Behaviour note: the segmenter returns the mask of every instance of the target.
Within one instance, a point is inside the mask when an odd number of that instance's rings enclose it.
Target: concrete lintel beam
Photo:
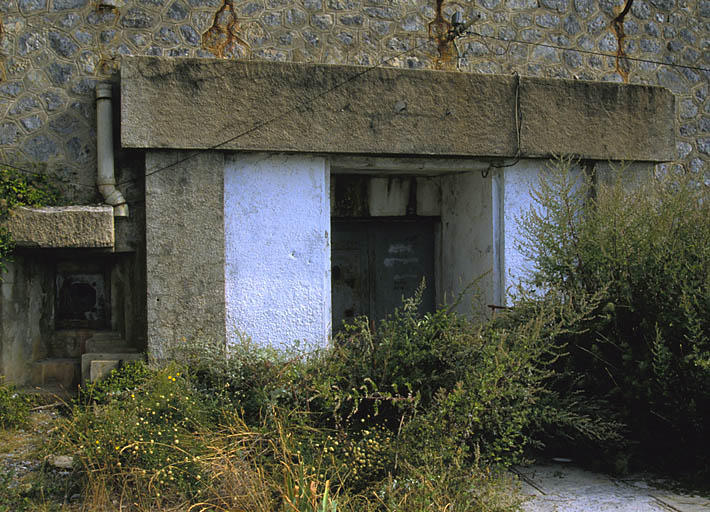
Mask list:
[[[469,156],[474,155],[507,156],[516,143],[514,112],[515,77],[398,69],[250,61],[132,57],[123,59],[121,70],[121,138],[123,147],[147,148],[207,149],[219,144],[219,149],[317,153]]]
[[[69,207],[17,208],[12,210],[6,226],[12,235],[17,247],[43,249],[106,249],[110,250],[114,248],[114,223],[113,208],[109,206],[67,206]]]
[[[672,160],[675,156],[675,98],[669,90],[654,86],[627,85],[612,83],[520,77],[521,154],[527,158],[557,155],[575,155],[592,160],[663,161]]]
[[[393,174],[402,173],[410,175],[415,174],[443,174],[453,172],[485,171],[491,164],[486,161],[473,161],[469,158],[463,159],[429,158],[403,158],[381,157],[341,156],[332,156],[331,161],[331,174],[361,172],[365,174],[370,173],[382,173]]]
[[[124,148],[214,149],[364,155],[506,158],[531,158],[566,155],[599,160],[667,161],[675,157],[674,122],[674,98],[671,92],[660,87],[453,72],[254,61],[233,61],[147,57],[125,57],[121,69],[121,138]]]

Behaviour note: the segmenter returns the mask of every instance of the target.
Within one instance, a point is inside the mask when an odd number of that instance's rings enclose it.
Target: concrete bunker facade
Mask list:
[[[361,313],[380,319],[426,277],[425,304],[432,308],[454,298],[478,277],[484,304],[505,304],[507,290],[527,265],[516,248],[516,217],[529,202],[531,186],[552,155],[577,155],[587,167],[607,168],[609,160],[632,161],[650,173],[651,163],[669,159],[673,151],[674,97],[668,90],[656,87],[426,71],[258,62],[131,58],[124,61],[121,74],[121,145],[145,152],[147,349],[154,358],[168,357],[171,344],[183,338],[233,340],[245,334],[258,343],[279,346],[299,341],[308,345],[324,345],[342,320]],[[210,120],[194,131],[195,118]],[[470,313],[467,297],[459,306]]]
[[[16,212],[10,224],[20,247],[2,286],[2,355],[0,373],[21,384],[69,386],[146,353],[154,361],[170,357],[174,344],[183,340],[231,342],[246,334],[256,342],[280,347],[298,341],[312,347],[326,344],[342,320],[363,313],[379,319],[426,278],[425,306],[432,308],[456,296],[478,277],[484,304],[505,304],[506,290],[526,267],[515,247],[517,214],[528,204],[530,187],[553,155],[576,155],[588,169],[624,159],[649,172],[655,162],[671,160],[674,152],[674,95],[661,87],[435,71],[250,61],[125,57],[112,90],[118,166],[136,175],[128,190],[130,217],[118,216],[114,207],[90,206]],[[471,311],[465,297],[461,311]]]
[[[415,280],[407,275],[427,274],[430,304],[443,301],[473,275],[486,271],[485,302],[497,303],[520,264],[512,245],[516,207],[527,202],[527,186],[551,154],[576,155],[597,168],[610,158],[657,162],[659,172],[686,170],[707,183],[710,158],[710,96],[708,86],[708,1],[472,0],[459,1],[401,0],[9,0],[0,2],[0,164],[58,174],[66,180],[65,194],[75,208],[15,212],[11,224],[18,244],[0,293],[0,373],[17,384],[69,386],[94,368],[96,374],[142,352],[161,358],[175,339],[233,336],[240,324],[260,339],[264,325],[285,325],[273,342],[321,334],[340,317],[390,306]],[[99,162],[97,88],[104,106],[113,104],[115,180],[129,212],[128,218],[98,203],[121,201],[96,173]],[[447,36],[454,15],[474,23],[471,35],[452,41]],[[411,245],[417,260],[400,272],[395,260],[411,260],[405,249]],[[181,58],[249,59],[245,62],[198,62]],[[383,297],[376,288],[382,275],[392,292]],[[393,231],[413,238],[412,245],[391,239]],[[164,57],[132,65],[128,56]],[[586,82],[595,80],[638,84],[630,87]],[[245,131],[251,131],[228,144],[213,147]],[[270,65],[267,61],[322,64]],[[180,162],[154,175],[149,170]],[[455,70],[459,73],[432,73],[426,69]],[[156,88],[148,100],[141,87]],[[363,72],[376,63],[387,69]],[[266,307],[278,303],[281,316]],[[629,5],[622,20],[617,9]]]

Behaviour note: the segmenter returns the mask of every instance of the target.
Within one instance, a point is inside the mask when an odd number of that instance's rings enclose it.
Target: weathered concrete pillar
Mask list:
[[[184,338],[190,340],[223,341],[225,337],[224,280],[224,231],[223,208],[224,158],[221,152],[153,151],[146,154],[146,261],[147,283],[147,341],[149,357],[154,360],[170,357],[172,347]]]

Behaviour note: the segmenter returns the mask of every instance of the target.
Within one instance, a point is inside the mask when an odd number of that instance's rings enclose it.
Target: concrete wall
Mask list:
[[[235,341],[242,332],[259,344],[277,347],[291,346],[296,339],[308,346],[322,346],[329,341],[331,318],[330,280],[330,229],[329,168],[325,158],[305,155],[259,154],[244,155],[237,154],[226,157],[224,176],[225,291],[227,336],[229,341]]]
[[[441,176],[442,205],[441,212],[441,241],[439,255],[440,283],[437,297],[438,303],[450,303],[460,300],[456,310],[467,315],[481,311],[479,300],[484,304],[494,304],[492,283],[494,266],[493,253],[493,225],[491,176],[484,178],[480,170]]]
[[[51,266],[44,264],[40,259],[22,256],[16,256],[15,261],[7,264],[8,268],[1,283],[2,297],[0,304],[0,329],[2,333],[2,342],[0,346],[0,375],[5,375],[8,381],[21,385],[28,383],[32,377],[32,365],[34,361],[46,356],[48,349],[48,340],[53,327],[54,278]]]

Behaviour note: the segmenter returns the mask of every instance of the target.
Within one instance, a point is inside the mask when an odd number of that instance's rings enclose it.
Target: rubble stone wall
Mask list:
[[[669,88],[677,97],[677,162],[661,165],[661,169],[684,169],[697,174],[699,180],[710,184],[710,86],[710,0],[634,0],[624,13],[625,0],[476,0],[466,1],[408,0],[1,0],[0,5],[0,162],[24,168],[56,172],[67,180],[73,201],[83,203],[100,201],[95,186],[95,122],[94,89],[98,80],[116,79],[123,55],[143,55],[308,62],[455,70],[491,74],[511,74],[660,85]],[[450,43],[444,35],[454,12],[461,12],[465,21],[475,20],[467,34]],[[137,171],[122,166],[119,156],[118,181],[129,181]],[[136,182],[123,183],[130,199]],[[211,119],[194,119],[195,131]]]

